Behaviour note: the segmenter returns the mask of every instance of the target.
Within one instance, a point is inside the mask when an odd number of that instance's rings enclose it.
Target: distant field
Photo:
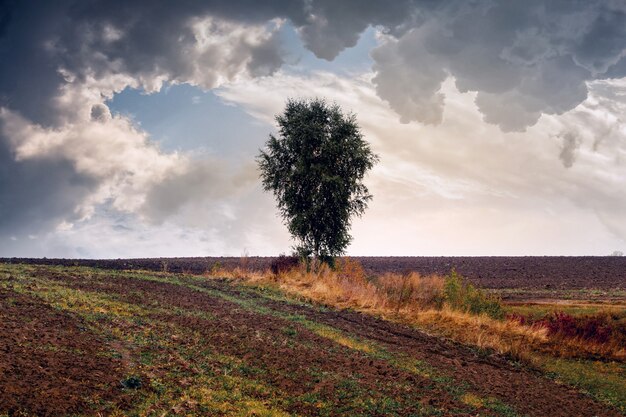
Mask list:
[[[574,389],[499,355],[463,345],[365,314],[307,303],[269,288],[244,285],[236,281],[158,272],[111,271],[84,267],[42,266],[0,263],[0,415],[122,415],[153,416],[180,415],[285,416],[292,415],[315,416],[618,416],[623,414]]]
[[[400,273],[415,271],[423,275],[446,275],[454,268],[459,273],[481,287],[497,290],[504,298],[513,299],[556,298],[579,299],[626,300],[626,256],[605,257],[355,257],[363,266],[366,272],[373,275],[379,275],[387,272]],[[253,270],[268,269],[274,257],[204,257],[202,258],[161,258],[105,260],[70,259],[0,259],[0,262],[19,262],[56,265],[60,264],[69,266],[77,265],[124,270],[136,269],[201,274],[216,268],[230,268],[241,267]]]

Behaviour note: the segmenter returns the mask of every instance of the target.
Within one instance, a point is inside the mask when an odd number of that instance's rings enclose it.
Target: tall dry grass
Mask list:
[[[403,274],[387,274],[369,279],[359,263],[348,258],[343,258],[338,261],[334,270],[322,265],[309,272],[303,267],[298,267],[276,273],[248,271],[238,268],[228,271],[213,271],[211,276],[237,279],[249,284],[275,287],[288,294],[338,308],[349,308],[405,324],[416,325],[431,333],[450,338],[463,343],[489,349],[518,358],[529,359],[532,347],[547,342],[546,329],[524,325],[516,321],[499,320],[484,313],[470,312],[457,298],[471,293],[470,308],[475,298],[495,302],[491,297],[470,286],[466,288],[457,275],[451,279],[439,276],[423,276],[414,272]],[[450,294],[450,281],[454,284],[456,293]]]

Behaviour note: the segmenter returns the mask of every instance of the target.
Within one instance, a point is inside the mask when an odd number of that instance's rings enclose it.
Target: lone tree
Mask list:
[[[361,134],[354,114],[344,114],[338,105],[329,105],[322,98],[309,100],[288,100],[284,112],[276,117],[279,127],[279,137],[271,135],[257,159],[264,189],[273,192],[276,197],[281,216],[297,243],[296,247],[297,253],[308,261],[311,255],[324,262],[334,266],[334,257],[343,253],[351,240],[349,231],[352,215],[361,216],[372,197],[362,181],[365,174],[379,160]]]

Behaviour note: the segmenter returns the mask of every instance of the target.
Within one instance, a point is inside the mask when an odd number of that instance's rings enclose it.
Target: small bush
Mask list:
[[[473,314],[485,314],[496,319],[502,319],[504,316],[504,311],[502,307],[501,300],[496,296],[479,289],[465,280],[453,270],[450,275],[446,277],[444,285],[443,296],[446,304],[453,309],[466,312]]]

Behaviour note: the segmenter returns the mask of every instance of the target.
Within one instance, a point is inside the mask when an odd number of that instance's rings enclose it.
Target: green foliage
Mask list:
[[[378,159],[364,140],[353,114],[344,114],[337,105],[330,105],[321,99],[307,100],[289,100],[283,113],[276,117],[279,127],[278,138],[272,134],[257,159],[264,189],[273,192],[277,200],[280,213],[290,232],[297,242],[296,249],[299,255],[307,259],[312,255],[322,261],[332,265],[334,257],[343,253],[351,240],[349,233],[351,216],[361,216],[372,197],[362,180]]]
[[[452,308],[457,310],[464,311],[474,314],[486,314],[493,318],[500,319],[504,317],[504,311],[499,298],[495,296],[477,288],[465,280],[454,270],[445,278],[444,291],[444,298],[446,303]]]

